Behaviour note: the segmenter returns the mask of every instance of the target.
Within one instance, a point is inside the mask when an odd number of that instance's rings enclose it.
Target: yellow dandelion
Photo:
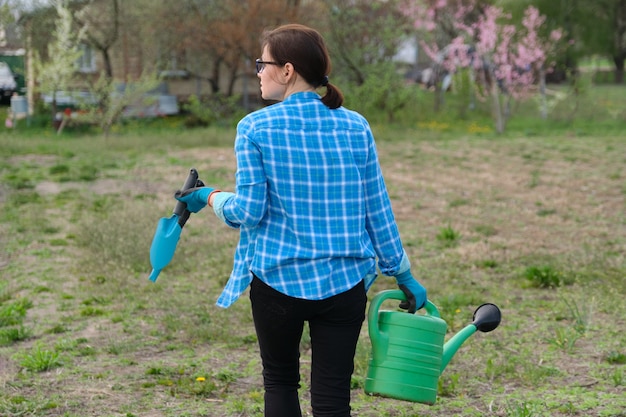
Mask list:
[[[205,377],[198,377],[197,376],[196,381],[200,382],[204,382],[206,380]]]

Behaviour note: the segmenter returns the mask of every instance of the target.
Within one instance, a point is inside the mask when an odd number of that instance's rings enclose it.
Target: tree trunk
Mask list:
[[[57,122],[57,112],[58,114],[57,107],[57,101],[56,96],[57,92],[55,88],[52,94],[51,110],[52,114],[52,123],[55,130],[56,131],[57,131],[59,126]]]
[[[212,74],[210,78],[208,80],[211,86],[211,89],[213,94],[218,93],[220,90],[220,67],[223,59],[219,58],[214,61],[212,69]]]
[[[105,73],[107,78],[110,80],[113,79],[113,72],[111,60],[108,48],[105,48],[101,50],[103,60]]]
[[[441,110],[444,104],[444,97],[445,91],[442,91],[442,86],[441,67],[437,64],[433,72],[434,80],[433,84],[434,88],[434,112],[437,113]]]
[[[618,0],[615,5],[615,19],[614,48],[615,52],[613,58],[615,65],[615,84],[623,84],[624,80],[624,62],[626,59],[626,0]]]
[[[625,58],[624,54],[620,54],[619,56],[615,56],[614,59],[615,67],[615,71],[614,80],[616,84],[623,84],[624,80],[624,66]]]
[[[494,82],[491,82],[492,109],[492,113],[494,120],[496,132],[501,135],[504,131],[504,118],[501,106],[499,92],[498,84],[495,80],[495,74],[493,77]]]
[[[434,93],[434,112],[437,113],[441,110],[442,104],[442,100],[441,85],[437,80],[434,85],[435,90]]]
[[[541,99],[540,110],[541,118],[545,120],[548,116],[547,102],[546,89],[546,72],[542,65],[539,72],[540,93]]]

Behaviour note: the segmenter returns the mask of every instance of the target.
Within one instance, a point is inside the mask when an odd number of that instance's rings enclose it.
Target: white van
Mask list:
[[[0,61],[0,101],[4,104],[10,104],[11,96],[17,91],[17,87],[16,78],[7,63]]]

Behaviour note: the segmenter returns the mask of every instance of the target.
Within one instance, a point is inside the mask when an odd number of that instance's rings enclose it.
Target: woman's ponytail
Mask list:
[[[340,107],[343,103],[344,98],[342,92],[335,86],[327,82],[326,87],[327,90],[326,93],[321,100],[325,105],[331,109],[335,109]]]

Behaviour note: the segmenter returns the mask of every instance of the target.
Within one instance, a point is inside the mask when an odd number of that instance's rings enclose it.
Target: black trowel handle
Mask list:
[[[174,209],[173,213],[179,216],[178,223],[182,229],[186,222],[188,220],[191,213],[186,209],[187,205],[185,203],[178,201]],[[196,187],[198,182],[198,173],[195,168],[191,168],[190,172],[181,189],[181,191]]]

